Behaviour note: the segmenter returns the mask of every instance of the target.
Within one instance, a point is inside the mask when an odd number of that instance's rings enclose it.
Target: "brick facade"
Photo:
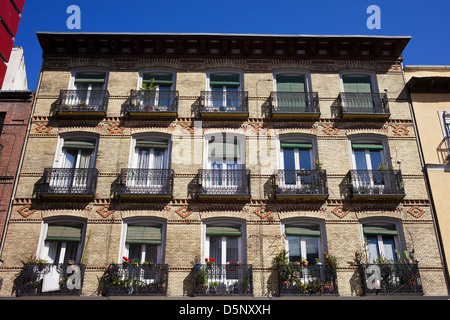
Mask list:
[[[400,66],[400,58],[356,57],[338,58],[328,55],[319,58],[277,57],[232,57],[230,53],[216,58],[206,54],[199,57],[159,55],[124,56],[119,54],[89,55],[66,54],[45,54],[40,85],[20,179],[11,214],[3,257],[5,268],[0,270],[4,282],[0,295],[15,295],[14,277],[21,269],[21,262],[37,252],[44,222],[56,217],[80,218],[85,224],[83,244],[85,271],[82,295],[101,295],[103,289],[101,279],[109,263],[120,263],[123,250],[123,223],[134,218],[149,218],[163,222],[165,230],[164,249],[164,263],[169,265],[168,296],[194,295],[194,281],[193,266],[205,258],[204,227],[207,222],[223,219],[241,224],[245,229],[242,251],[246,263],[253,266],[253,296],[279,295],[278,273],[273,261],[284,245],[281,225],[290,221],[311,221],[321,225],[321,249],[338,257],[337,276],[340,296],[354,296],[363,294],[358,267],[348,263],[362,247],[361,227],[364,222],[379,220],[393,222],[400,226],[399,239],[402,249],[414,252],[419,263],[424,295],[446,295],[446,289],[440,255],[422,173],[414,130]],[[112,188],[122,168],[128,167],[131,140],[138,134],[161,133],[170,136],[172,149],[170,168],[175,171],[172,199],[146,199],[118,200],[113,195]],[[53,166],[59,138],[70,133],[87,133],[99,138],[95,166],[99,173],[94,198],[86,200],[36,198],[34,190],[45,169]],[[212,197],[204,200],[197,197],[197,175],[204,162],[202,154],[205,134],[225,132],[243,136],[245,143],[245,168],[250,170],[250,199]],[[327,175],[328,195],[325,199],[277,199],[273,193],[273,175],[278,166],[277,140],[287,134],[296,134],[312,138],[317,145],[316,155]],[[377,136],[387,142],[390,161],[395,170],[401,170],[405,193],[400,199],[350,199],[346,182],[351,163],[349,140],[363,136]],[[53,116],[49,111],[62,90],[67,90],[72,70],[95,67],[108,71],[107,89],[110,95],[106,117],[96,118],[81,117],[68,119]],[[176,89],[179,93],[177,118],[130,118],[123,114],[123,106],[129,97],[129,91],[138,88],[139,70],[167,70],[176,73]],[[374,73],[379,93],[387,90],[390,112],[389,120],[354,119],[345,121],[336,115],[336,102],[341,91],[340,71],[363,69]],[[275,72],[284,70],[301,70],[310,75],[312,90],[319,93],[320,117],[316,119],[272,119],[267,113]],[[243,76],[243,90],[248,91],[248,118],[203,119],[198,116],[199,94],[204,90],[207,71],[219,69],[239,71]]]

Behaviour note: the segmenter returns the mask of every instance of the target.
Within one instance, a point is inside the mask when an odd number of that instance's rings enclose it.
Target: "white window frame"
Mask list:
[[[46,245],[45,241],[47,234],[49,225],[61,223],[68,223],[81,224],[82,226],[81,240],[77,248],[77,255],[75,263],[80,263],[82,257],[85,237],[86,233],[86,220],[84,219],[73,217],[52,217],[52,218],[44,218],[41,227],[36,255],[38,258],[43,259],[52,264],[56,264],[63,263],[65,254],[65,250],[67,242],[61,242],[62,245],[59,260],[58,262],[50,261],[49,253],[50,247]]]
[[[147,140],[149,141],[154,140],[166,140],[168,143],[167,153],[164,165],[164,169],[170,169],[171,159],[172,140],[170,135],[158,133],[141,133],[133,135],[131,140],[130,147],[128,164],[128,168],[138,169],[138,154],[136,150],[136,140]]]
[[[366,239],[364,234],[363,227],[372,225],[376,226],[389,225],[389,226],[394,225],[397,232],[397,236],[393,236],[394,242],[395,247],[399,253],[405,251],[404,240],[403,242],[404,236],[401,221],[395,219],[383,218],[367,218],[369,219],[364,219],[359,222],[359,226],[361,241],[361,249],[363,253],[365,249],[364,244]],[[384,251],[382,237],[383,236],[377,235],[377,248],[381,255],[385,256]],[[371,259],[370,263],[373,263],[373,259],[379,258],[377,257],[370,257]]]
[[[364,135],[362,136],[355,136],[348,139],[348,148],[350,156],[351,156],[350,161],[352,170],[356,170],[356,161],[354,151],[352,148],[352,143],[379,143],[383,145],[383,149],[381,152],[381,157],[383,162],[387,165],[391,165],[389,154],[389,150],[388,143],[386,137],[379,137],[371,135]],[[371,168],[371,163],[367,161],[371,159],[368,157],[366,152],[366,162],[369,170],[375,170],[378,168]]]
[[[305,70],[289,69],[285,69],[281,70],[278,70],[273,72],[273,92],[277,92],[277,75],[296,76],[304,76],[305,78],[305,92],[312,92],[311,76],[310,72]]]
[[[54,159],[52,168],[63,168],[64,161],[65,155],[63,149],[64,144],[64,140],[73,139],[88,139],[95,140],[95,149],[93,150],[93,154],[91,159],[89,168],[95,168],[97,158],[99,139],[98,135],[90,133],[80,132],[73,132],[69,133],[65,133],[58,136],[58,140]]]
[[[216,132],[212,133],[208,133],[204,135],[203,166],[204,169],[211,169],[211,163],[209,157],[209,141],[212,136],[218,137],[219,135],[223,141],[234,141],[235,136],[236,137],[239,150],[241,157],[237,161],[237,166],[241,169],[245,169],[246,160],[245,147],[245,135],[240,133],[226,132]],[[226,168],[222,168],[222,170],[226,170]]]
[[[438,113],[439,118],[443,134],[444,139],[448,137],[449,139],[445,140],[445,144],[447,149],[448,154],[450,154],[450,128],[448,130],[447,128],[447,124],[450,126],[450,110],[439,110]]]
[[[241,237],[238,238],[238,261],[243,263],[241,264],[246,264],[246,238],[247,240],[246,231],[246,222],[241,220],[229,218],[211,218],[203,221],[202,222],[201,230],[202,234],[202,251],[201,249],[202,254],[201,261],[204,262],[206,258],[210,258],[210,241],[209,236],[206,235],[206,229],[208,225],[221,226],[240,226],[241,233]],[[222,262],[226,261],[226,245],[222,247]],[[226,242],[225,239],[222,239],[223,242]],[[225,236],[221,238],[226,238]]]
[[[344,87],[343,76],[363,76],[367,77],[368,76],[370,77],[372,93],[379,93],[379,90],[378,83],[375,71],[356,69],[354,70],[348,70],[340,71],[339,74],[341,92],[345,92]]]
[[[244,91],[244,72],[240,70],[232,69],[212,69],[206,71],[206,78],[205,91],[209,91],[212,92],[213,90],[210,83],[211,76],[212,74],[223,75],[239,75],[239,86],[237,87],[237,91],[239,92]],[[227,91],[225,86],[221,89],[223,90],[223,94],[224,106],[226,106],[226,101]],[[208,108],[213,108],[212,100],[207,99],[205,102],[205,106]],[[236,107],[231,106],[227,106],[227,110],[228,108],[232,109]]]
[[[143,82],[143,78],[145,74],[164,75],[172,75],[172,85],[170,90],[172,91],[176,90],[176,83],[177,75],[176,71],[175,71],[171,69],[142,69],[137,72],[139,73],[137,85],[137,90],[140,90],[142,86]],[[159,91],[159,86],[157,86],[155,90]]]
[[[320,233],[320,237],[318,237],[318,254],[320,263],[325,263],[323,253],[327,251],[326,244],[327,242],[326,237],[325,226],[324,221],[312,219],[305,219],[292,218],[281,221],[281,233],[283,236],[285,243],[285,249],[289,255],[289,242],[286,235],[286,226],[309,226],[313,225],[315,226],[319,226]],[[306,243],[305,239],[301,239],[301,248],[302,258],[306,259]],[[305,238],[304,236],[300,238]]]
[[[69,81],[68,90],[77,90],[76,86],[75,81],[76,78],[78,73],[100,73],[105,74],[105,81],[103,85],[103,89],[104,91],[108,87],[109,71],[108,69],[100,68],[77,68],[71,70],[70,80]],[[92,89],[91,85],[88,89],[88,91]]]
[[[122,263],[122,259],[124,256],[128,258],[129,254],[129,246],[126,242],[127,231],[128,229],[128,225],[134,225],[157,226],[161,226],[161,245],[158,245],[157,260],[157,264],[163,264],[165,260],[166,237],[167,221],[163,219],[154,217],[136,217],[130,218],[123,219],[122,223],[120,245],[118,259],[118,264]],[[141,252],[141,262],[144,257],[143,256],[145,250],[142,247]]]

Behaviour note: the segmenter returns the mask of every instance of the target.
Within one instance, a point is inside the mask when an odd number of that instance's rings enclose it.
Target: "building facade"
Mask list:
[[[4,280],[1,295],[53,294],[201,296],[205,295],[300,296],[305,294],[352,296],[376,294],[445,295],[447,291],[445,277],[402,72],[402,51],[409,37],[304,36],[184,34],[37,33],[44,55],[32,123],[6,237],[1,275]]]
[[[437,228],[441,239],[443,255],[448,277],[448,273],[450,242],[450,231],[448,227],[449,223],[447,215],[447,209],[446,198],[450,191],[449,159],[450,143],[449,137],[450,133],[450,66],[431,66],[424,65],[404,67],[407,84],[411,99],[411,103],[416,124],[418,138],[420,142],[423,166],[433,206]]]

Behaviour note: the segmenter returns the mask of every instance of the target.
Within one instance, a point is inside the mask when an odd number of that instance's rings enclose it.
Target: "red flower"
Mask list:
[[[211,263],[212,262],[215,262],[215,259],[214,258],[210,258]]]
[[[131,260],[130,260],[124,256],[123,255],[123,260],[126,262],[131,262]]]

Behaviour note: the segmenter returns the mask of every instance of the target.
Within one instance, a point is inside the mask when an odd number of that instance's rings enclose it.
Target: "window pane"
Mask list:
[[[238,238],[236,237],[231,238],[227,237],[226,240],[227,253],[226,254],[226,262],[238,262],[239,257],[238,252]]]
[[[301,252],[300,241],[300,237],[290,236],[288,237],[289,253],[289,260],[293,262],[300,261],[301,259]]]
[[[157,261],[158,245],[146,245],[145,250],[145,257],[144,261],[157,264]]]
[[[358,151],[356,150],[354,151],[355,159],[356,169],[361,170],[367,170],[368,168],[366,158],[365,150]]]
[[[376,170],[379,166],[383,165],[383,163],[381,153],[380,151],[369,151],[370,155],[372,170]]]
[[[367,246],[368,253],[370,258],[370,259],[371,264],[374,260],[378,258],[379,254],[377,239],[377,237],[375,236],[367,236],[366,238],[368,243]]]
[[[136,259],[141,262],[142,246],[141,244],[129,244],[129,254],[128,259],[132,261],[135,259]]]
[[[309,238],[305,238],[306,246],[306,259],[307,259],[309,263],[314,263],[316,258],[319,258],[319,249],[318,242],[319,239],[315,237],[307,237]]]
[[[310,170],[311,168],[311,151],[309,150],[305,150],[299,149],[300,167],[301,170]]]
[[[221,260],[222,254],[222,237],[217,237],[211,236],[210,239],[210,247],[209,258],[214,258],[216,264],[222,264],[222,258]]]
[[[77,251],[79,243],[77,242],[67,242],[66,245],[65,257],[64,258],[64,263],[68,263],[70,259],[71,260],[75,262],[76,260],[77,255]]]
[[[390,236],[383,236],[383,245],[384,257],[389,260],[393,260],[395,262],[397,259],[395,252],[395,246],[394,237]]]

